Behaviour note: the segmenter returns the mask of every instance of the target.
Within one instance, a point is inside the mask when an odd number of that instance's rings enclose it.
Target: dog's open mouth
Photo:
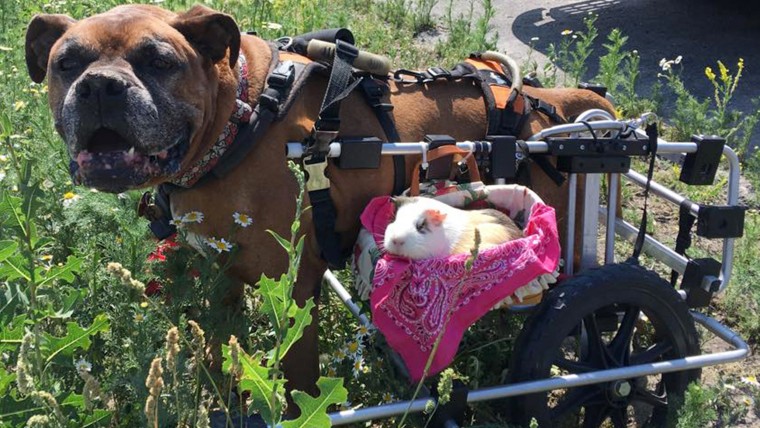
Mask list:
[[[181,161],[186,153],[189,145],[189,138],[184,135],[176,140],[170,147],[153,153],[143,153],[136,149],[130,141],[115,131],[105,128],[101,128],[94,132],[88,141],[86,149],[77,153],[71,164],[71,173],[75,182],[109,192],[120,192],[128,189],[141,187],[151,179],[160,176],[170,176],[179,170]]]

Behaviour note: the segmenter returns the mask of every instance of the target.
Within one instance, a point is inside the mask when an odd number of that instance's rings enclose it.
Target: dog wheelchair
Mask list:
[[[566,173],[569,184],[568,230],[561,231],[569,244],[563,249],[564,277],[536,304],[510,305],[510,312],[529,314],[517,339],[506,384],[470,390],[463,385],[456,386],[449,402],[438,407],[432,419],[432,426],[455,427],[463,424],[466,404],[508,398],[508,410],[519,424],[527,424],[535,416],[541,426],[557,426],[569,416],[578,424],[576,412],[583,408],[583,426],[597,426],[609,419],[614,427],[628,426],[629,406],[638,402],[650,407],[648,422],[657,426],[664,424],[669,413],[676,410],[673,397],[684,392],[689,382],[699,380],[700,368],[745,359],[749,348],[742,338],[720,322],[694,309],[707,306],[713,295],[726,289],[731,278],[735,238],[742,236],[744,209],[738,205],[739,163],[736,153],[718,137],[693,137],[691,142],[668,142],[658,138],[651,113],[634,120],[617,120],[603,110],[588,110],[571,123],[550,127],[521,142],[511,138],[456,142],[455,146],[468,151],[489,165],[487,175],[493,183],[503,183],[515,173],[514,159],[543,153],[558,157],[558,169]],[[621,177],[679,208],[684,223],[674,250],[644,232],[646,220],[638,227],[622,219],[618,212]],[[726,205],[716,206],[697,203],[650,179],[655,155],[682,164],[680,180],[690,185],[712,184],[721,156],[727,160],[728,182]],[[388,404],[330,413],[331,423],[335,426],[422,412],[435,395]],[[723,240],[722,260],[687,258],[684,253],[692,222],[697,221],[697,236]],[[641,251],[672,272],[672,283],[635,263],[617,263],[614,250],[627,241],[633,242],[636,256]],[[371,326],[370,321],[332,272],[327,271],[324,280],[362,325]],[[382,143],[382,155],[426,155],[432,144],[428,142]],[[695,322],[724,341],[733,349],[709,354],[701,353]],[[649,176],[630,169],[631,158],[651,156]],[[304,148],[301,143],[288,143],[288,157],[301,158]],[[329,157],[341,158],[341,142],[330,143]],[[601,234],[604,240],[602,264],[598,252],[598,238]],[[577,181],[584,180],[583,198],[579,200]],[[606,202],[601,202],[603,176],[606,180]],[[559,399],[554,395],[556,390],[568,390]],[[403,361],[395,357],[394,361],[403,372]],[[578,207],[582,207],[583,218],[577,218]],[[674,287],[680,275],[680,290]],[[652,386],[650,376],[659,377]]]

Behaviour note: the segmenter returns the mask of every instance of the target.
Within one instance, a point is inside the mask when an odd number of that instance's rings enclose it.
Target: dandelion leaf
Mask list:
[[[68,322],[66,325],[67,334],[62,337],[57,337],[47,333],[43,334],[42,348],[46,357],[46,362],[49,362],[58,356],[62,356],[72,358],[74,350],[81,348],[85,350],[89,349],[91,342],[90,337],[102,332],[108,331],[110,325],[106,314],[99,314],[88,328],[83,328],[74,322]]]
[[[263,275],[258,283],[257,294],[261,296],[262,300],[261,310],[269,319],[276,332],[283,331],[282,321],[286,321],[284,316],[287,309],[289,295],[289,291],[286,285],[286,279],[284,274],[280,281],[276,281]]]
[[[347,391],[343,385],[343,378],[334,378],[320,377],[317,384],[321,394],[317,397],[313,397],[301,391],[293,391],[292,394],[293,399],[300,409],[301,413],[299,418],[291,421],[284,421],[282,424],[283,428],[321,428],[330,426],[330,420],[327,414],[327,406],[340,403],[347,401]]]
[[[284,386],[285,380],[281,378],[276,381],[272,381],[272,370],[261,363],[261,359],[260,354],[251,356],[241,350],[240,361],[242,368],[242,372],[239,386],[241,391],[249,391],[251,395],[252,403],[249,409],[250,413],[257,412],[269,423],[272,419],[273,415],[281,415],[282,403],[281,393],[284,392]],[[229,373],[231,365],[230,351],[229,346],[223,345],[223,372]],[[277,385],[277,396],[274,395],[274,386]]]
[[[313,299],[309,299],[303,308],[298,307],[295,303],[290,307],[288,315],[289,319],[291,319],[291,323],[282,342],[279,355],[282,359],[295,343],[303,336],[303,332],[306,327],[311,324],[312,320],[311,310],[315,307]],[[274,362],[274,357],[275,351],[273,348],[267,355],[270,365]]]

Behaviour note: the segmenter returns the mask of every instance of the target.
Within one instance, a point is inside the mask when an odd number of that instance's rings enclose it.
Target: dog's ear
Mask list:
[[[197,5],[186,12],[178,16],[172,25],[203,55],[211,59],[214,64],[224,59],[228,48],[229,50],[229,67],[235,67],[239,54],[241,37],[239,29],[233,18],[228,15],[220,13],[201,5]]]
[[[45,77],[51,48],[55,43],[76,21],[69,16],[57,14],[42,14],[34,16],[27,29],[26,36],[25,54],[27,67],[29,74],[33,81],[39,83],[43,81]]]

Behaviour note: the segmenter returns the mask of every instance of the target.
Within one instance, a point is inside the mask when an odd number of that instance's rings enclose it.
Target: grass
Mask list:
[[[111,8],[122,1],[36,2],[5,0],[0,3],[0,173],[0,415],[0,427],[24,426],[32,416],[51,426],[148,426],[143,406],[152,394],[145,382],[153,359],[167,357],[166,332],[177,325],[181,339],[174,376],[170,376],[153,412],[163,426],[193,425],[211,408],[231,407],[230,415],[236,415],[233,400],[226,399],[231,377],[204,376],[199,333],[188,328],[189,318],[208,330],[208,341],[225,342],[231,333],[240,339],[249,368],[262,363],[255,351],[283,344],[261,308],[264,295],[248,293],[244,310],[231,314],[217,309],[218,299],[231,285],[224,274],[226,266],[219,258],[204,258],[185,248],[166,251],[166,262],[146,259],[156,245],[147,236],[145,222],[133,215],[140,193],[110,195],[72,186],[68,173],[67,153],[55,132],[47,105],[47,85],[31,83],[24,69],[24,27],[35,13],[66,13],[79,19]],[[341,25],[352,29],[361,48],[391,56],[396,67],[423,68],[432,65],[452,66],[471,51],[494,48],[497,38],[489,23],[495,12],[490,0],[474,0],[467,15],[454,16],[449,2],[442,18],[431,16],[434,0],[247,1],[247,0],[206,1],[210,6],[234,15],[243,30],[254,30],[267,39]],[[595,77],[609,87],[621,115],[633,116],[660,107],[659,97],[673,94],[678,109],[667,120],[666,138],[683,138],[694,129],[731,136],[730,142],[745,158],[742,171],[748,183],[760,184],[760,156],[748,154],[747,143],[760,118],[760,112],[736,112],[731,109],[731,95],[742,90],[739,63],[732,73],[719,66],[700,83],[715,87],[715,97],[703,101],[692,96],[674,60],[655,89],[644,91],[638,80],[639,54],[626,49],[626,36],[618,32],[599,35],[590,17],[583,28],[565,36],[552,50],[556,65],[539,74],[545,83],[570,83]],[[320,326],[323,375],[342,376],[349,395],[344,407],[368,406],[411,396],[411,389],[391,368],[375,333],[362,330],[334,295],[324,292]],[[732,285],[712,309],[748,340],[756,351],[760,337],[760,211],[760,199],[750,197],[744,238],[738,241]],[[494,311],[470,329],[448,377],[466,378],[470,388],[501,383],[523,318]],[[679,423],[683,427],[737,421],[741,412],[757,412],[760,398],[752,372],[733,372],[726,382],[691,389],[686,398]],[[118,262],[149,287],[154,279],[162,282],[164,297],[148,297],[120,285],[106,270],[107,262]],[[660,167],[656,178],[698,201],[713,202],[723,194],[725,183],[696,188],[677,183],[677,169]],[[503,421],[490,405],[476,405],[468,417],[471,424],[503,426]],[[634,222],[639,214],[633,189],[624,188],[625,214]],[[652,222],[652,228],[666,242],[673,242],[672,227]],[[187,8],[196,1],[166,0],[161,6],[175,10]],[[433,44],[420,43],[416,36],[438,31],[444,35]],[[608,37],[604,53],[591,52],[592,41],[600,36]],[[587,62],[599,61],[600,76],[587,76]],[[711,251],[698,240],[693,254]],[[742,396],[751,400],[749,406],[732,406],[730,399],[744,404]],[[423,424],[426,417],[414,417],[410,425]],[[715,415],[699,410],[707,406],[717,409]],[[348,284],[349,271],[337,273]],[[272,414],[277,412],[275,401],[268,401]],[[655,94],[647,98],[635,96],[643,92]]]

